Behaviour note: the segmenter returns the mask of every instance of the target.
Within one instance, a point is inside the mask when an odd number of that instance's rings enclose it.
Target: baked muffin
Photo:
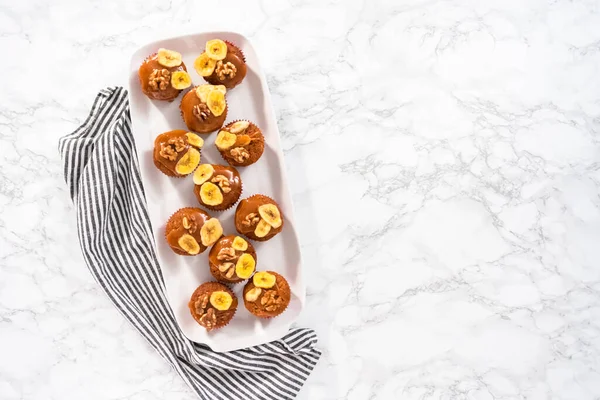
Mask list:
[[[200,162],[201,150],[204,143],[203,139],[194,133],[183,130],[172,130],[158,135],[154,143],[153,160],[156,167],[167,176],[176,177],[182,177],[187,175],[194,171]]]
[[[240,236],[228,235],[220,238],[211,249],[209,253],[209,260],[210,272],[217,280],[227,283],[238,283],[251,277],[255,270],[257,259],[256,251],[252,245]]]
[[[194,67],[198,74],[204,77],[206,81],[214,85],[223,85],[228,88],[232,88],[241,83],[246,75],[247,69],[245,58],[242,51],[232,43],[218,39],[207,41],[205,51],[195,60]]]
[[[139,68],[138,73],[141,87],[144,94],[150,99],[172,101],[177,97],[182,90],[188,88],[192,82],[185,65],[182,61],[181,54],[177,52],[161,48],[155,53],[147,57]]]
[[[244,304],[248,311],[254,315],[261,318],[270,318],[275,317],[283,313],[288,306],[290,301],[291,295],[289,284],[284,277],[274,271],[256,272],[252,280],[248,281],[244,288],[243,293]]]
[[[238,304],[237,296],[226,286],[217,282],[207,282],[200,285],[193,293],[188,304],[191,314],[196,321],[208,331],[220,328],[227,325],[231,320],[235,314]]]
[[[281,231],[283,227],[283,216],[277,203],[272,199],[266,196],[258,194],[250,197],[241,201],[238,205],[235,215],[235,225],[237,231],[251,239],[259,241],[266,241],[270,239]]]
[[[264,137],[260,129],[254,124],[245,120],[230,123],[223,127],[219,132],[214,143],[225,161],[234,166],[247,166],[253,164],[262,156],[264,149]]]
[[[199,203],[210,210],[219,211],[225,210],[233,206],[240,198],[242,191],[242,182],[239,173],[234,167],[212,164],[201,164],[194,173],[193,180],[195,185],[194,192]]]
[[[225,86],[221,85],[215,86],[206,84],[197,86],[188,91],[183,97],[180,105],[181,115],[186,125],[190,130],[201,133],[209,133],[218,129],[223,125],[227,115],[227,104],[225,98],[226,90]]]
[[[165,237],[170,247],[176,254],[188,256],[195,256],[205,251],[208,247],[212,245],[222,236],[223,232],[220,222],[217,218],[211,218],[210,215],[200,208],[193,208],[189,207],[180,209],[173,214],[169,219],[166,225],[165,232]]]

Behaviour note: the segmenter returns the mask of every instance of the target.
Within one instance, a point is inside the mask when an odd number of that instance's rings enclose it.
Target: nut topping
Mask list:
[[[168,144],[173,145],[175,149],[175,151],[179,153],[185,149],[186,149],[186,144],[183,138],[184,137],[175,137],[177,138],[172,138],[168,140]]]
[[[214,309],[213,308],[209,308],[207,312],[199,318],[199,323],[204,326],[207,330],[210,330],[214,328],[216,324],[216,314]]]
[[[170,83],[170,73],[168,69],[154,69],[149,77],[149,84],[150,88],[154,91],[165,90],[169,87]]]
[[[247,215],[242,222],[242,225],[250,227],[258,223],[260,219],[260,218],[257,213],[251,213]]]
[[[228,179],[223,175],[217,175],[210,180],[212,181],[210,182],[217,183],[221,189],[224,193],[229,193],[231,190],[230,183]]]
[[[225,274],[225,277],[230,280],[233,276],[235,272],[235,267],[234,263],[228,262],[226,262],[218,266],[218,268],[220,272]]]
[[[282,297],[278,295],[277,291],[273,290],[267,290],[263,296],[260,301],[261,305],[265,306],[265,310],[271,312],[276,310],[282,305],[284,301]]]
[[[265,305],[268,300],[267,294],[273,291],[269,291],[265,293],[265,294],[262,298],[260,303],[262,304],[260,305]]]
[[[250,156],[249,152],[245,149],[241,147],[236,147],[230,151],[231,156],[233,157],[236,162],[241,163],[245,162]]]
[[[236,259],[236,254],[235,249],[234,249],[230,247],[225,247],[220,250],[217,256],[217,259],[221,261],[226,260],[226,261],[230,261]]]
[[[177,157],[177,153],[173,148],[173,147],[169,145],[161,144],[161,149],[159,153],[161,157],[162,157],[171,161],[175,161]]]
[[[195,216],[187,217],[185,215],[182,219],[182,225],[184,229],[187,229],[192,235],[197,229],[197,225],[195,220]]]
[[[203,121],[209,118],[212,114],[210,110],[206,104],[205,103],[201,103],[193,107],[193,115],[197,118]]]
[[[224,61],[220,60],[216,63],[215,71],[218,78],[222,81],[226,79],[226,77],[230,78],[230,79],[234,77],[237,71],[237,69],[233,63],[229,62],[224,63],[222,62]]]
[[[168,140],[166,144],[161,142],[161,149],[159,153],[162,157],[167,159],[171,161],[175,161],[179,152],[181,152],[187,148],[187,145],[182,137],[178,137],[176,138],[172,138]]]
[[[191,234],[192,232],[192,234],[196,232],[198,228],[198,226],[196,222],[196,218],[193,214],[189,219],[189,223],[190,227],[186,229],[188,229]]]
[[[222,264],[218,267],[218,268],[220,272],[225,272],[229,270],[230,268],[234,267],[234,264],[230,262],[226,262]]]
[[[195,304],[197,314],[200,316],[198,322],[208,330],[210,330],[214,328],[216,324],[216,314],[214,309],[210,308],[206,309],[208,305],[209,301],[209,294],[205,294],[205,295],[198,299]]]
[[[197,313],[201,315],[203,314],[205,310],[209,300],[209,295],[207,294],[203,296],[199,298],[198,298],[195,304],[196,310]]]

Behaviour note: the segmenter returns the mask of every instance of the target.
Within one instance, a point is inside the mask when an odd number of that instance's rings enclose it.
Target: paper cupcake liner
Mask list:
[[[199,195],[196,195],[196,187],[201,186],[199,185],[194,184],[194,194],[199,204],[204,207],[212,211],[219,212],[223,212],[232,209],[240,200],[243,194],[244,190],[243,186],[243,182],[241,179],[241,174],[240,177],[240,193],[238,197],[229,207],[223,208],[215,208],[211,206],[205,204],[200,201]],[[211,164],[214,165],[219,165],[217,164]],[[234,168],[236,167],[230,166]]]
[[[224,156],[224,152],[231,149],[222,150],[217,147],[217,149],[221,157],[225,162],[231,166],[236,167],[246,167],[251,165],[255,163],[260,160],[264,151],[264,146],[263,151],[256,160],[250,163],[238,164],[240,163],[233,163]],[[227,123],[223,125],[220,129],[233,124],[240,121],[244,121],[248,122],[253,126],[257,128],[260,132],[264,143],[264,136],[261,129],[256,124],[251,121],[247,119],[237,119]]]
[[[169,223],[175,215],[184,210],[200,210],[205,213],[210,217],[210,216],[206,211],[201,209],[197,207],[184,207],[179,209],[170,216],[167,221],[163,235],[168,244],[170,249],[175,253],[179,255],[193,257],[197,256],[203,253],[207,250],[208,250],[210,246],[208,247],[203,251],[195,255],[193,255],[175,248],[171,247],[167,239],[167,227]]]
[[[288,308],[291,301],[291,290],[287,281],[282,275],[273,271],[255,271],[255,273],[258,272],[267,272],[275,274],[280,278],[284,279],[287,284],[288,290],[289,292],[290,290],[290,300],[282,310],[275,315],[269,316],[260,316],[255,314],[248,308],[246,304],[245,293],[245,286],[243,291],[242,292],[242,300],[244,303],[244,307],[254,316],[261,319],[270,319],[278,317],[284,313]],[[247,286],[251,281],[249,280],[253,277],[251,277],[246,284]],[[266,289],[264,290],[268,290],[270,289]]]
[[[225,43],[228,44],[233,47],[238,51],[239,51],[241,55],[244,62],[245,64],[246,62],[246,60],[244,52],[236,45],[230,41],[224,40]]]
[[[157,54],[159,53],[156,52],[152,53],[145,58],[142,63],[146,63],[150,61],[153,57],[157,56]]]
[[[220,290],[227,291],[231,295],[233,299],[237,300],[237,305],[228,321],[222,325],[206,331],[209,332],[213,331],[221,329],[227,326],[235,316],[237,312],[237,308],[239,307],[239,300],[233,291],[229,287],[224,284],[220,282],[213,281],[209,281],[201,284],[195,290],[190,297],[188,304],[188,308],[193,318],[201,327],[206,328],[200,324],[196,318],[195,314],[192,310],[192,299],[196,293],[200,291],[205,289],[210,285],[211,288],[214,287],[214,289],[208,289],[211,291],[215,291]]]
[[[196,85],[192,87],[183,95],[179,105],[180,113],[180,115],[184,123],[189,131],[202,135],[207,135],[211,134],[216,131],[220,130],[223,126],[227,117],[229,107],[226,96],[225,98],[226,106],[223,114],[224,116],[223,124],[220,126],[211,131],[207,132],[199,132],[195,130],[190,128],[187,124],[183,115],[183,111],[181,105],[182,102],[184,97],[186,96],[189,91],[194,90],[201,85]]]

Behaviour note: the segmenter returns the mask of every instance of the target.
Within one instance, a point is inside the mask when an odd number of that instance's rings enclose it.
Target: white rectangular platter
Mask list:
[[[129,89],[131,116],[140,169],[159,261],[166,286],[166,294],[180,328],[186,337],[195,342],[206,344],[215,351],[222,352],[248,347],[278,339],[286,333],[301,311],[305,301],[305,287],[302,277],[300,250],[294,221],[292,201],[288,188],[278,129],[266,81],[255,52],[248,39],[239,34],[230,32],[211,32],[178,37],[154,42],[141,47],[131,58]],[[236,314],[229,325],[209,333],[192,318],[188,306],[189,297],[200,283],[214,280],[208,267],[208,250],[194,258],[176,255],[167,244],[164,235],[165,223],[174,212],[183,207],[201,207],[194,196],[192,176],[184,178],[171,178],[164,175],[154,166],[152,156],[154,138],[161,133],[175,129],[187,129],[180,115],[179,105],[184,92],[172,102],[150,100],[141,91],[138,76],[138,68],[146,57],[162,47],[180,52],[195,86],[206,82],[194,71],[193,62],[204,49],[206,41],[215,38],[231,41],[245,53],[248,69],[246,77],[241,84],[227,92],[228,111],[226,123],[238,119],[246,119],[258,124],[265,137],[265,150],[258,162],[250,166],[238,168],[243,182],[242,199],[255,194],[264,194],[276,200],[280,206],[285,220],[284,230],[268,242],[253,242],[257,252],[257,270],[274,270],[288,279],[292,294],[290,305],[284,313],[273,319],[257,319],[245,309],[241,295],[244,283],[230,286],[237,296],[239,303]],[[217,151],[214,144],[216,132],[202,136],[205,141],[201,154],[201,163],[226,164]],[[235,206],[224,212],[207,212],[220,220],[226,234],[237,234],[233,223]]]

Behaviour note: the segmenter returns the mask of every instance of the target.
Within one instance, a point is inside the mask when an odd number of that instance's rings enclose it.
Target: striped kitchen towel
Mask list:
[[[307,329],[293,329],[280,340],[251,348],[224,353],[216,353],[206,346],[189,341],[179,328],[165,296],[164,283],[156,256],[152,236],[132,133],[127,91],[120,87],[104,89],[98,94],[87,119],[76,131],[59,139],[59,149],[64,165],[65,178],[76,209],[78,234],[82,252],[89,270],[113,303],[123,315],[176,371],[201,399],[240,399],[294,399],[322,354],[316,347],[317,339],[314,331]]]

